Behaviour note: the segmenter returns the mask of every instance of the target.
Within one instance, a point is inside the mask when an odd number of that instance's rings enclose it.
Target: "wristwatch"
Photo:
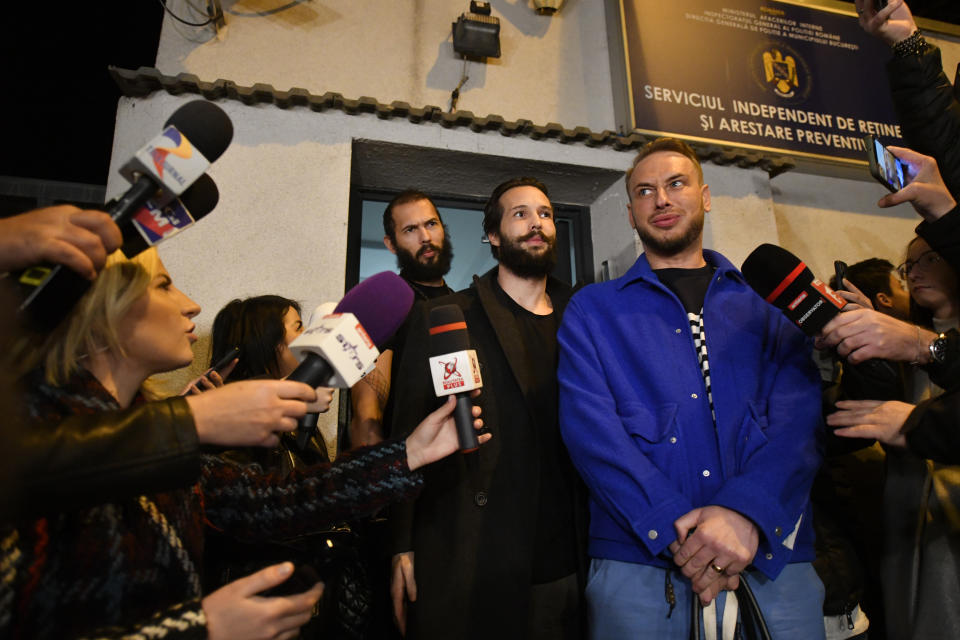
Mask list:
[[[944,333],[940,333],[930,344],[928,348],[931,355],[932,361],[938,364],[943,364],[946,358],[947,346],[947,338]]]

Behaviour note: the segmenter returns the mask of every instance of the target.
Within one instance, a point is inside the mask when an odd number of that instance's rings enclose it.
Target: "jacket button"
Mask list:
[[[484,507],[487,503],[488,497],[485,491],[478,491],[475,495],[474,500],[475,504],[479,507]]]
[[[658,532],[655,530],[649,530],[647,535],[650,540],[656,540],[658,536]]]
[[[775,527],[774,534],[778,537],[782,535],[782,531],[781,527],[777,526],[779,527]]]
[[[773,554],[771,553],[766,553],[765,558],[768,560],[772,560],[773,558]]]

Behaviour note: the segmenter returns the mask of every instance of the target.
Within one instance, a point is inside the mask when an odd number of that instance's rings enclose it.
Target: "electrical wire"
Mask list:
[[[210,17],[205,22],[197,23],[188,21],[174,14],[172,10],[167,7],[165,0],[157,0],[168,14],[177,21],[189,26],[198,27],[203,27],[213,22],[215,18]]]
[[[453,113],[456,110],[458,101],[460,96],[460,90],[469,79],[469,77],[466,73],[468,59],[463,55],[463,65],[460,82],[451,93],[449,113]]]

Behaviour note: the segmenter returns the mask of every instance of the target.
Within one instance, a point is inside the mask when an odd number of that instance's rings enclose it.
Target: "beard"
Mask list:
[[[540,232],[534,231],[515,239],[511,239],[501,235],[501,244],[499,248],[499,262],[521,278],[540,278],[551,274],[557,262],[556,237],[548,238]],[[521,243],[538,235],[547,245],[547,249],[540,253],[532,253],[523,247]]]
[[[672,238],[656,238],[643,225],[637,224],[636,228],[645,250],[650,250],[654,253],[661,256],[672,256],[680,253],[688,248],[697,241],[702,232],[704,224],[704,216],[702,211],[699,217],[692,220],[688,228],[679,236]]]
[[[399,247],[396,254],[398,267],[409,279],[415,282],[429,282],[441,279],[449,272],[453,256],[452,244],[449,239],[449,235],[445,233],[443,242],[440,247],[431,244],[421,246],[415,254]],[[420,260],[420,256],[428,250],[432,250],[436,253],[431,260],[425,263]]]

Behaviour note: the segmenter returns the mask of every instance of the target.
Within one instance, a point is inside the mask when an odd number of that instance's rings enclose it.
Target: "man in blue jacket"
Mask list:
[[[704,603],[706,626],[732,629],[736,616],[731,592],[746,574],[775,639],[823,639],[822,586],[810,563],[814,556],[808,494],[820,460],[816,442],[821,427],[819,382],[806,337],[748,287],[739,271],[720,254],[702,249],[703,214],[710,209],[710,194],[694,151],[682,141],[664,138],[644,146],[627,175],[629,221],[640,236],[645,252],[622,278],[585,287],[570,300],[559,334],[560,425],[569,453],[590,490],[590,573],[586,590],[593,638],[689,638],[693,593]]]

